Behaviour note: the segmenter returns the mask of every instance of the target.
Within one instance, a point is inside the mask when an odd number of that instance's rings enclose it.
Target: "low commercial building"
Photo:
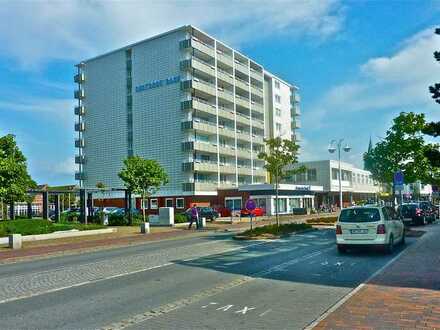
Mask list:
[[[323,187],[323,191],[316,194],[316,199],[315,203],[317,208],[323,204],[329,205],[333,204],[339,206],[339,168],[338,161],[332,160],[322,160],[318,161],[299,162],[296,166],[305,166],[307,170],[305,172],[294,175],[284,181],[289,184],[306,185],[314,185]],[[374,182],[370,172],[356,167],[352,164],[341,161],[341,182],[343,194],[343,203],[345,207],[357,202],[375,199],[379,189],[379,185]]]

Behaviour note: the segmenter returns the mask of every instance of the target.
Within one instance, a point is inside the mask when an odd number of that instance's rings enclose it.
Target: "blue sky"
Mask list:
[[[433,35],[433,29],[440,21],[440,1],[339,1],[335,0],[246,2],[233,1],[226,5],[221,1],[141,1],[137,2],[71,1],[58,2],[5,0],[0,8],[0,134],[14,133],[27,158],[30,173],[38,183],[61,184],[74,184],[73,110],[74,64],[82,60],[185,24],[193,24],[242,51],[274,73],[300,87],[302,99],[302,160],[328,159],[327,145],[331,139],[344,138],[354,149],[343,158],[359,165],[371,134],[374,141],[383,136],[393,117],[401,111],[425,112],[430,120],[440,120],[440,107],[431,101],[427,88],[431,83],[440,81],[440,65],[434,62],[432,52],[440,47],[440,38]]]

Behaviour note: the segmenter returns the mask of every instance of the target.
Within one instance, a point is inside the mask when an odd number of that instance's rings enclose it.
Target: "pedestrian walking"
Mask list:
[[[193,205],[191,209],[190,216],[190,223],[188,229],[191,229],[193,222],[196,221],[196,225],[198,229],[198,220],[199,216],[197,206],[198,205],[194,204]]]

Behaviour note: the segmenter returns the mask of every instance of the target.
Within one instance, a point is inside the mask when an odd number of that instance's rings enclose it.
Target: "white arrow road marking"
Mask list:
[[[338,267],[342,265],[344,263],[342,262],[338,262],[334,264],[334,265]]]
[[[232,305],[226,305],[222,307],[215,309],[218,310],[227,311],[235,305],[230,304]]]
[[[211,302],[207,305],[205,305],[200,308],[206,308],[210,306],[211,305],[215,305],[219,304],[215,302]]]
[[[324,265],[322,266],[328,265],[328,261],[326,259],[326,261],[321,263],[321,265]]]
[[[245,306],[243,309],[235,312],[236,314],[240,313],[244,315],[244,314],[248,313],[246,312],[257,308],[253,307],[249,307]]]

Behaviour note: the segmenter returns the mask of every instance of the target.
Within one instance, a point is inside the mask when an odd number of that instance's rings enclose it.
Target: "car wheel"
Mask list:
[[[390,236],[389,242],[387,246],[386,247],[386,253],[388,254],[392,254],[394,249],[394,241],[393,236]]]
[[[338,252],[342,254],[344,254],[348,251],[347,250],[346,246],[341,245],[337,245]]]

